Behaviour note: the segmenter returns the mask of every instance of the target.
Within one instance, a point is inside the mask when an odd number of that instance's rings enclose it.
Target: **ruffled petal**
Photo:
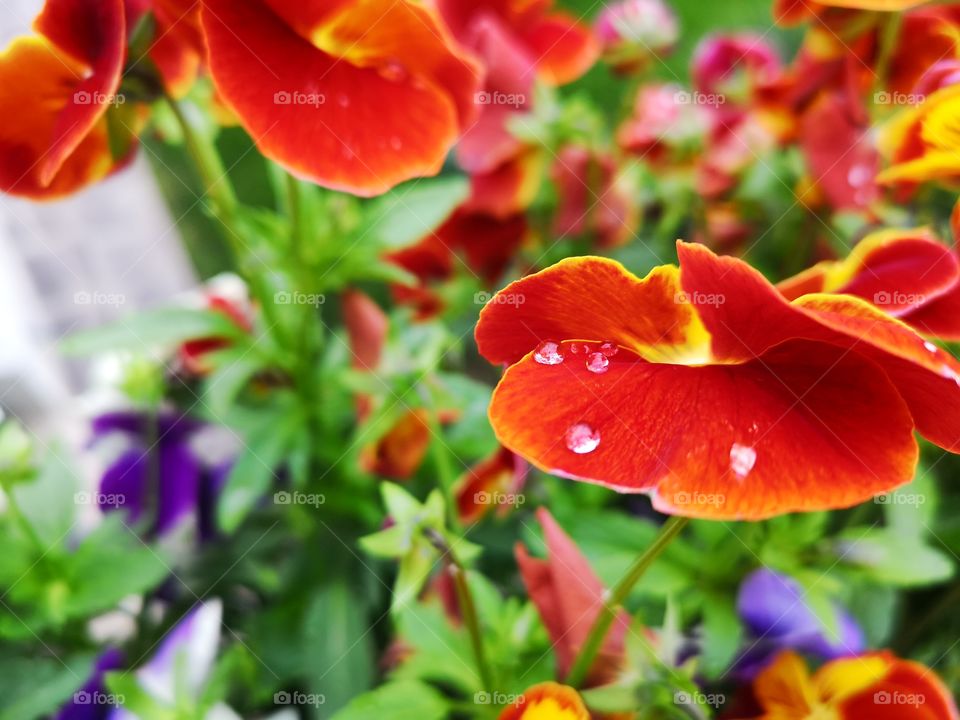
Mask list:
[[[328,187],[361,195],[380,194],[405,179],[437,173],[460,130],[459,117],[466,105],[455,97],[474,94],[469,72],[451,69],[463,61],[450,48],[437,48],[444,35],[432,34],[430,47],[411,46],[401,57],[379,56],[393,47],[377,33],[370,44],[351,48],[349,58],[339,58],[313,44],[260,1],[237,3],[226,0],[205,0],[202,21],[209,51],[209,66],[217,90],[252,135],[262,152],[295,174]],[[334,34],[324,38],[324,47],[341,49],[353,27],[345,22],[315,29],[310,37],[315,39],[328,30]],[[433,21],[430,14],[413,11],[403,17],[427,24]],[[440,83],[463,79],[462,87],[454,94]],[[410,5],[379,0],[374,4],[386,13],[391,5]],[[444,51],[450,54],[450,66],[440,63]],[[420,52],[424,58],[422,62],[413,57]]]
[[[502,711],[498,720],[590,720],[590,715],[576,690],[570,687],[551,682],[546,682],[531,687],[514,703]]]
[[[492,363],[514,363],[545,341],[584,340],[615,343],[651,360],[681,361],[685,358],[699,358],[708,353],[708,338],[692,300],[683,293],[677,268],[673,266],[657,267],[641,280],[617,262],[599,257],[567,258],[545,270],[512,283],[499,293],[500,301],[488,303],[481,313],[475,334],[480,353]]]
[[[533,56],[537,58],[537,71],[546,82],[556,85],[566,84],[580,77],[596,62],[599,56],[599,44],[587,27],[577,23],[576,19],[565,13],[555,13],[540,19],[524,31],[523,36]]]
[[[556,365],[543,365],[530,355],[508,369],[495,392],[490,407],[490,420],[500,442],[547,472],[605,485],[621,491],[653,493],[655,507],[665,512],[700,517],[735,519],[758,519],[788,512],[848,507],[910,481],[918,454],[910,412],[881,369],[853,353],[822,343],[789,342],[750,363],[695,367],[650,363],[623,349],[609,359],[604,373],[591,372],[583,354],[572,354],[573,342],[560,346],[566,360]],[[595,352],[596,345],[580,351]]]

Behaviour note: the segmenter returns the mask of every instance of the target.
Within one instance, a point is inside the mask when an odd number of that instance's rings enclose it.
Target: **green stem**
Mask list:
[[[458,604],[464,624],[467,628],[478,672],[482,686],[482,690],[489,692],[494,690],[493,675],[486,659],[481,629],[475,603],[467,579],[466,570],[444,538],[440,533],[429,528],[425,533],[428,540],[442,553],[449,563],[449,571],[454,581]]]
[[[875,105],[878,94],[884,90],[888,79],[891,64],[902,24],[902,14],[898,12],[888,14],[879,21],[878,41],[879,45],[874,74],[875,74],[873,102]]]
[[[652,545],[637,558],[624,576],[611,591],[578,654],[567,676],[565,683],[575,688],[580,687],[586,679],[589,672],[607,634],[616,617],[619,610],[633,588],[647,570],[689,522],[689,518],[671,517],[660,529]]]
[[[451,458],[451,453],[444,440],[442,426],[436,404],[434,401],[429,411],[428,422],[432,437],[431,447],[437,480],[444,497],[447,506],[449,527],[459,533],[462,529],[454,488],[457,478]]]
[[[224,235],[232,252],[237,269],[245,277],[253,295],[259,299],[262,310],[274,334],[278,336],[283,333],[284,328],[275,312],[275,298],[259,273],[246,266],[247,254],[243,243],[237,215],[238,202],[230,180],[213,142],[195,129],[178,101],[167,95],[166,100],[181,128],[185,145],[203,184],[205,194],[213,200],[213,213],[224,228]]]
[[[34,547],[37,552],[38,559],[45,556],[49,549],[46,545],[40,538],[26,516],[23,512],[15,495],[13,486],[9,486],[4,482],[3,489],[6,498],[8,511],[24,533],[28,540]]]

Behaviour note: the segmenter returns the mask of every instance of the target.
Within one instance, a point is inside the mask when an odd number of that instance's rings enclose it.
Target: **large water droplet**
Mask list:
[[[599,350],[604,356],[609,357],[613,357],[619,351],[619,347],[615,343],[609,342],[605,342],[600,345]]]
[[[596,449],[600,442],[600,434],[590,426],[584,423],[577,423],[569,428],[566,433],[566,445],[568,449],[577,454],[586,454],[591,452]]]
[[[600,352],[594,352],[587,357],[586,364],[587,370],[598,375],[604,373],[608,370],[609,362],[609,358]]]
[[[537,363],[547,365],[557,365],[563,362],[564,358],[558,343],[550,341],[546,341],[541,344],[535,352],[534,358]]]
[[[730,468],[741,479],[747,477],[752,470],[757,460],[757,452],[753,447],[742,445],[738,443],[734,443],[730,449]]]
[[[925,341],[924,344],[925,349],[929,352],[934,353],[938,352],[938,346],[933,343],[929,341]]]

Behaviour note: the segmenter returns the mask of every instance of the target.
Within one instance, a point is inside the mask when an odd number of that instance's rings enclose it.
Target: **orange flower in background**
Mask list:
[[[454,492],[461,521],[466,524],[476,522],[489,512],[494,511],[502,515],[516,508],[523,503],[524,499],[519,493],[523,489],[527,471],[527,464],[521,458],[505,448],[499,447],[493,454],[473,466],[459,478],[454,488]]]
[[[929,0],[775,0],[773,12],[777,24],[788,25],[798,24],[831,8],[885,12],[900,12],[924,4]]]
[[[960,85],[952,85],[938,90],[929,96],[918,106],[904,110],[891,121],[882,131],[879,142],[881,152],[891,164],[877,178],[878,182],[886,184],[938,181],[953,185],[960,181],[960,134],[956,122],[957,115],[960,111]]]
[[[205,50],[200,24],[200,3],[195,0],[126,0],[128,27],[133,28],[145,13],[152,12],[155,28],[148,52],[149,57],[155,64],[170,94],[180,98],[189,90],[197,76]]]
[[[837,293],[857,296],[906,323],[920,334],[950,341],[960,340],[960,261],[953,251],[938,241],[928,228],[912,230],[886,230],[873,233],[860,241],[845,260],[824,261],[801,273],[780,283],[777,287],[789,301],[809,293]]]
[[[551,682],[545,682],[531,687],[511,705],[501,712],[498,720],[590,720],[590,715],[576,690],[570,687]]]
[[[649,493],[656,508],[668,513],[707,518],[758,519],[789,512],[849,507],[912,480],[919,454],[913,430],[947,450],[960,453],[960,362],[859,297],[809,293],[789,303],[763,276],[739,259],[717,256],[705,247],[679,242],[680,266],[659,266],[641,280],[613,261],[595,257],[570,258],[508,286],[501,292],[525,298],[517,307],[492,302],[483,309],[475,334],[480,352],[489,362],[509,365],[493,396],[488,416],[501,443],[545,471],[627,492]]]
[[[122,0],[49,0],[33,25],[37,35],[16,38],[0,56],[0,160],[0,191],[37,199],[55,199],[103,178],[122,165],[126,157],[115,159],[111,153],[106,116],[110,108],[123,101],[118,94],[126,49],[125,13]]]
[[[599,55],[599,46],[588,29],[567,13],[550,11],[551,0],[532,2],[525,0],[437,0],[436,4],[443,18],[457,39],[480,57],[485,69],[483,91],[475,97],[482,110],[477,121],[465,134],[457,149],[458,162],[470,173],[489,172],[524,149],[522,142],[512,135],[507,125],[511,117],[529,111],[535,79],[559,86],[577,79],[591,67]]]
[[[438,173],[451,146],[473,120],[479,71],[474,61],[457,47],[433,12],[421,4],[407,0],[341,0],[334,3],[306,4],[289,0],[204,0],[201,19],[208,50],[208,66],[218,93],[252,135],[262,153],[298,176],[331,188],[365,196],[381,193],[406,179]]]
[[[537,511],[537,517],[542,527],[548,554],[547,560],[531,557],[526,548],[519,542],[515,547],[515,555],[528,596],[536,606],[549,635],[556,658],[558,676],[566,675],[604,604],[604,587],[586,559],[571,539],[556,522],[547,509],[541,507]],[[614,623],[607,635],[588,676],[588,684],[600,685],[613,679],[623,661],[625,635],[629,631],[630,617],[625,611],[620,610]]]
[[[780,655],[755,681],[754,692],[758,702],[766,712],[757,720],[814,720],[821,718],[842,720],[956,720],[958,712],[947,688],[932,670],[918,663],[900,659],[887,651],[829,662],[811,675],[800,656],[787,652]]]

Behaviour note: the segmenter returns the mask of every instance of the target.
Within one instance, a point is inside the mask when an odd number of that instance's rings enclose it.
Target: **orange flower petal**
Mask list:
[[[295,174],[328,187],[367,196],[381,193],[405,179],[437,173],[459,132],[465,102],[456,98],[474,94],[472,67],[444,43],[444,37],[432,15],[424,9],[405,1],[380,0],[358,3],[366,16],[375,9],[403,19],[404,32],[431,41],[425,46],[409,44],[403,56],[379,56],[395,48],[379,33],[373,33],[368,44],[349,47],[347,37],[356,30],[345,19],[313,29],[310,38],[323,40],[324,52],[258,0],[238,4],[229,0],[206,0],[201,17],[208,46],[210,68],[216,88],[253,136],[262,152]],[[442,84],[455,80],[463,85],[453,92]],[[348,53],[347,57],[332,55],[331,50]],[[357,3],[352,3],[343,13],[353,12]],[[445,52],[450,62],[441,62]]]
[[[948,341],[955,342],[960,341],[960,284],[957,284],[951,291],[920,307],[906,314],[902,319],[923,334]]]
[[[711,336],[713,357],[730,362],[742,362],[761,356],[774,345],[791,339],[802,338],[830,343],[859,353],[879,364],[891,379],[909,407],[919,432],[931,441],[950,451],[960,451],[960,363],[950,355],[924,340],[906,325],[858,298],[838,295],[806,295],[789,304],[764,277],[745,263],[734,258],[718,257],[704,247],[680,243],[677,248],[681,259],[683,288],[690,296],[723,297],[723,304],[697,306],[698,312]]]
[[[556,13],[542,18],[524,31],[523,36],[531,52],[536,59],[538,72],[546,82],[556,85],[566,84],[580,77],[598,60],[600,50],[598,43],[590,31],[566,13]]]
[[[590,715],[576,690],[570,687],[551,682],[546,682],[531,687],[512,705],[503,710],[498,720],[590,720]]]
[[[531,355],[509,368],[495,391],[489,416],[499,441],[547,472],[605,485],[621,491],[652,492],[656,508],[688,516],[733,519],[758,519],[786,512],[851,506],[911,480],[917,459],[912,419],[900,396],[881,370],[853,353],[817,342],[789,342],[755,361],[732,365],[690,366],[648,363],[624,349],[609,359],[605,373],[592,373],[582,355],[572,355],[573,342],[562,345],[566,359],[556,366],[540,364]]]
[[[818,699],[810,675],[804,662],[798,655],[792,652],[782,652],[769,666],[760,673],[754,683],[754,691],[758,701],[769,712],[763,717],[772,720],[777,720],[789,718],[803,718],[811,712]]]
[[[641,280],[615,261],[597,257],[567,258],[545,270],[512,283],[500,292],[502,296],[515,298],[516,302],[489,303],[482,311],[475,333],[480,353],[492,363],[514,363],[543,342],[578,339],[619,344],[650,360],[695,357],[707,352],[708,338],[695,308],[683,294],[678,268],[669,265],[656,268]]]
[[[90,117],[78,118],[72,108],[82,107],[75,104],[75,97],[86,69],[40,36],[17,38],[0,56],[0,116],[5,117],[0,136],[0,191],[37,199],[51,199],[69,194],[108,175],[116,166],[110,152],[105,121],[95,118],[91,127],[86,124]],[[76,125],[63,127],[61,117],[73,117]],[[92,104],[87,107],[99,114],[103,113],[105,106]],[[82,135],[75,131],[82,128]]]
[[[430,444],[430,430],[427,411],[423,409],[409,410],[403,414],[389,431],[372,445],[363,449],[360,460],[361,467],[367,472],[398,480],[407,479],[415,473],[424,459]]]
[[[524,484],[527,467],[523,460],[505,448],[499,447],[494,454],[471,467],[456,483],[455,492],[459,515],[464,524],[477,522],[490,511],[496,509],[502,515],[523,501],[518,495]]]
[[[587,560],[576,545],[545,508],[538,508],[537,517],[543,530],[548,555],[547,559],[532,558],[522,544],[517,544],[515,554],[526,589],[549,633],[558,662],[558,674],[565,675],[586,638],[604,602],[604,587]],[[591,669],[590,680],[599,683],[613,675],[623,653],[625,635],[629,627],[630,617],[622,610],[604,641],[601,652]]]

